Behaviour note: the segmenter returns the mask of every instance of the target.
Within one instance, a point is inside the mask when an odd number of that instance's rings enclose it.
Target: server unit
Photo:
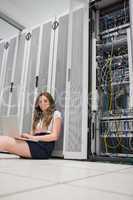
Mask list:
[[[91,16],[92,24],[96,24],[96,27],[92,26],[92,32],[91,37],[92,41],[92,79],[96,81],[92,84],[92,105],[91,109],[92,113],[91,134],[91,152],[94,156],[125,157],[133,157],[133,83],[133,74],[132,51],[132,34],[131,36],[132,29],[131,22],[132,16],[130,15],[129,4],[133,1],[124,1],[107,2],[103,1],[96,1],[90,4]]]

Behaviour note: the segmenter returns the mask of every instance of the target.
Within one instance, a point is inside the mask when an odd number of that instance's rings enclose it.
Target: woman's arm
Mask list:
[[[61,129],[61,120],[62,122],[61,117],[60,119],[59,117],[55,119],[53,124],[53,128],[51,133],[47,135],[36,136],[29,134],[23,134],[23,138],[24,137],[28,139],[30,139],[34,141],[43,141],[48,142],[53,141],[57,141],[59,138],[60,133]]]

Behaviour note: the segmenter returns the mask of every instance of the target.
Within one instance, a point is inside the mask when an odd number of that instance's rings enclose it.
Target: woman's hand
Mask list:
[[[21,136],[23,138],[30,139],[32,135],[28,133],[22,133]]]
[[[27,139],[29,139],[33,141],[38,141],[36,137],[37,136],[34,136],[28,133],[24,133],[20,135],[22,136],[20,137]]]

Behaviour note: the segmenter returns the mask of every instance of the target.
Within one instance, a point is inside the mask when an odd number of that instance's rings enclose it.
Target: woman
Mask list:
[[[14,138],[7,136],[0,136],[0,151],[7,151],[14,154],[27,158],[40,159],[46,159],[50,157],[52,152],[54,148],[54,142],[58,140],[61,128],[61,114],[59,111],[55,110],[55,103],[51,95],[47,92],[43,92],[38,96],[36,101],[35,103],[35,107],[33,117],[32,128],[32,132],[30,133],[23,133],[20,137],[16,138]]]

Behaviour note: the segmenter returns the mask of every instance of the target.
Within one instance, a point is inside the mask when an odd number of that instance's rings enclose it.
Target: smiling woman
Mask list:
[[[57,141],[59,138],[60,133],[61,129],[61,122],[62,120],[61,113],[55,109],[55,102],[51,95],[47,92],[43,92],[38,96],[36,101],[35,106],[33,117],[32,129],[31,133],[22,133],[20,137],[16,138],[12,138],[7,136],[0,136],[0,150],[7,151],[14,154],[27,158],[40,159],[46,159],[50,157],[54,149],[55,141]]]

